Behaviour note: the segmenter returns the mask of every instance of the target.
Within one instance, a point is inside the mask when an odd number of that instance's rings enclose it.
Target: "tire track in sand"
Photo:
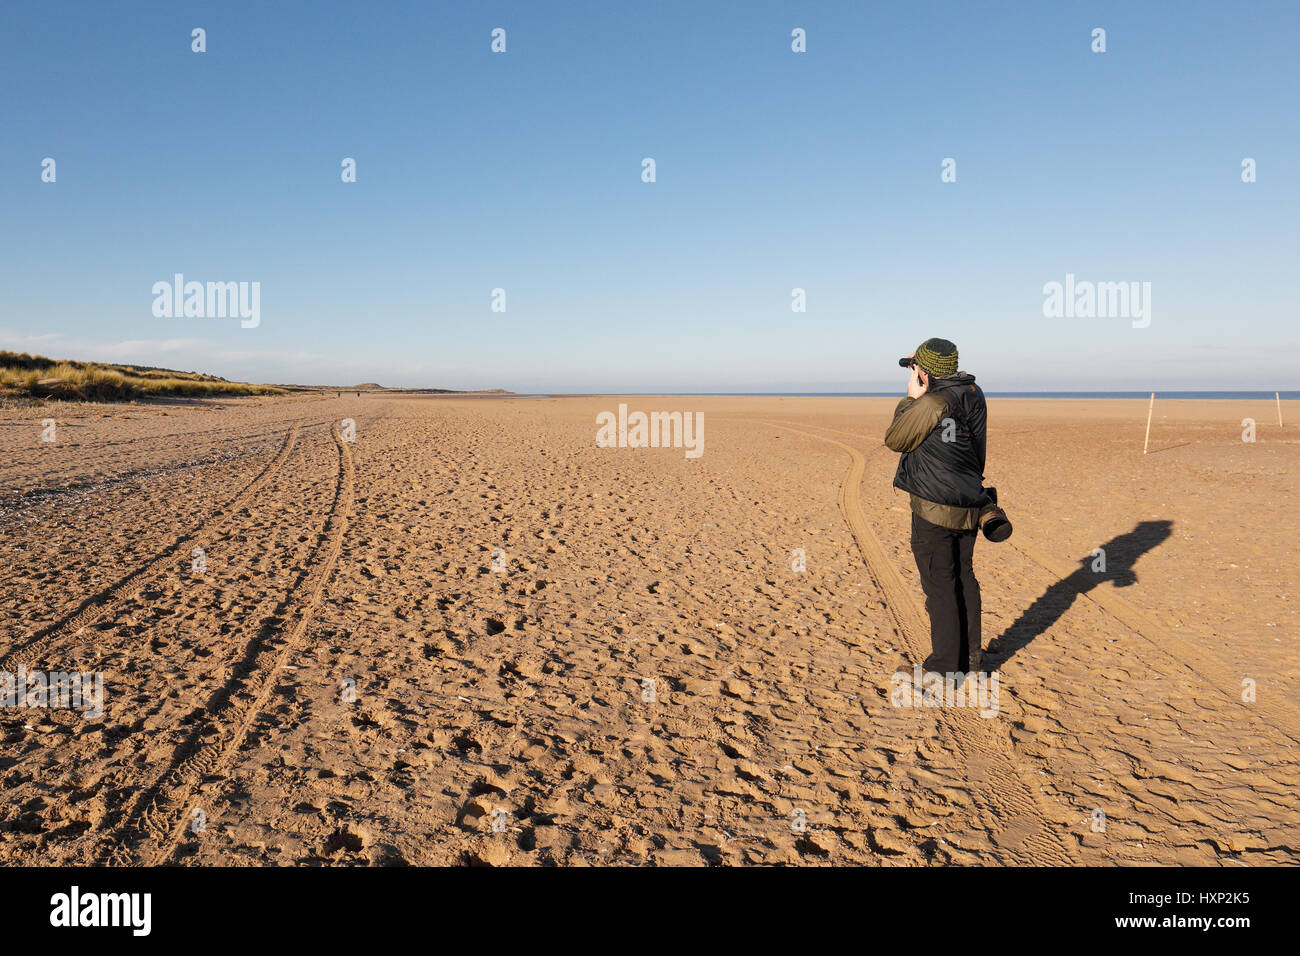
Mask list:
[[[939,707],[939,720],[967,765],[986,773],[987,781],[972,785],[972,794],[978,794],[977,803],[1006,824],[1002,830],[992,835],[995,843],[1016,863],[1039,865],[1069,865],[1078,863],[1067,844],[1060,837],[1057,826],[1050,822],[1033,790],[1024,780],[1009,741],[993,732],[971,708]],[[929,624],[912,597],[911,592],[870,527],[860,505],[860,484],[865,471],[865,456],[852,446],[831,438],[775,422],[754,419],[764,424],[833,444],[851,455],[851,465],[839,484],[838,502],[872,579],[885,597],[887,608],[915,654],[921,655],[928,642]]]
[[[276,675],[302,642],[339,559],[355,498],[355,470],[350,449],[331,425],[331,436],[337,448],[339,467],[333,501],[320,537],[307,597],[293,613],[292,623],[269,633],[265,629],[251,640],[244,655],[245,664],[214,694],[199,725],[177,749],[169,768],[153,786],[142,793],[122,824],[112,834],[102,838],[93,855],[97,861],[111,865],[158,865],[169,861],[190,823],[191,799],[202,782],[227,774],[252,724],[273,692]],[[293,591],[285,599],[286,604],[293,598]]]
[[[88,597],[70,614],[41,630],[19,646],[9,648],[0,659],[0,671],[12,671],[15,665],[32,663],[40,650],[62,636],[73,634],[105,617],[140,591],[150,577],[168,569],[180,554],[196,542],[209,539],[219,525],[241,509],[249,500],[284,463],[292,452],[299,434],[299,425],[295,424],[290,427],[278,452],[234,498],[191,531],[182,535],[145,564],[131,571],[108,587]]]

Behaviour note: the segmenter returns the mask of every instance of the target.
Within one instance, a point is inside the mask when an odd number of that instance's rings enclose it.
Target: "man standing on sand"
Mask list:
[[[887,447],[901,455],[893,485],[910,493],[912,517],[911,545],[921,580],[931,625],[931,652],[922,669],[947,674],[979,671],[981,658],[981,596],[972,563],[974,541],[983,520],[987,537],[1004,541],[1012,529],[996,506],[996,491],[982,487],[986,448],[986,402],[972,375],[958,371],[958,348],[946,339],[930,338],[899,364],[909,368],[908,396],[900,400],[884,440]]]

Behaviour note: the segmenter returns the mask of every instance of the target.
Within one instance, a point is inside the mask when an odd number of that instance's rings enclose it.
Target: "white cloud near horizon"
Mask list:
[[[0,328],[0,350],[45,354],[54,360],[74,360],[165,367],[216,375],[232,380],[280,384],[315,384],[344,386],[369,381],[391,386],[470,388],[509,387],[504,385],[478,383],[474,371],[461,367],[415,362],[350,361],[329,355],[302,350],[286,351],[235,350],[218,347],[212,340],[201,338],[134,339],[106,342],[68,336],[62,333],[26,334]]]
[[[616,367],[604,366],[579,381],[544,369],[500,367],[490,380],[481,369],[459,364],[371,358],[350,359],[311,351],[231,349],[203,337],[144,338],[102,341],[61,333],[27,334],[0,327],[0,349],[41,354],[53,358],[166,367],[258,383],[339,386],[373,382],[392,387],[501,388],[522,392],[652,393],[657,392],[865,392],[901,390],[902,371],[895,372],[892,351],[869,363],[852,361],[832,367],[821,361],[753,362],[732,370],[724,381],[708,365],[668,368],[658,380],[641,382]],[[1245,377],[1243,370],[1258,366],[1257,345],[1245,339],[1212,347],[1191,343],[1180,361],[1154,359],[1142,348],[1117,352],[1100,347],[1030,360],[978,343],[963,352],[963,366],[990,391],[1106,391],[1254,389],[1296,389],[1296,369],[1284,363],[1272,370],[1277,380],[1266,381],[1257,373]]]

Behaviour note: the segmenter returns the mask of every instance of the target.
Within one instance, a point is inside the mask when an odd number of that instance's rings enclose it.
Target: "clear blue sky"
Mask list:
[[[0,7],[0,348],[188,368],[249,380],[501,387],[523,390],[867,390],[901,387],[895,359],[932,334],[957,341],[964,366],[991,389],[1300,387],[1300,3],[921,3],[243,2],[209,3],[7,3]],[[152,284],[179,272],[194,280],[261,282],[261,326],[249,330],[230,319],[154,318]],[[1082,280],[1151,282],[1152,322],[1142,330],[1126,319],[1044,318],[1042,286],[1070,273]],[[791,288],[807,289],[808,312],[791,312]],[[507,53],[490,52],[492,28],[507,29]],[[342,158],[357,159],[357,183],[340,182]],[[641,158],[656,159],[658,182],[641,182]],[[207,30],[207,53],[191,53],[192,28]],[[793,28],[806,29],[808,53],[790,52]],[[943,158],[957,160],[957,183],[939,181]],[[1090,51],[1092,28],[1106,29],[1107,53]],[[1256,159],[1258,182],[1241,182],[1242,158]],[[41,160],[57,160],[57,182],[41,183]],[[506,289],[507,313],[489,311],[495,287]]]

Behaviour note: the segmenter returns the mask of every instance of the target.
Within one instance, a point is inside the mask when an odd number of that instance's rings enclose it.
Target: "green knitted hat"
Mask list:
[[[952,342],[939,338],[930,338],[917,347],[914,359],[916,365],[932,377],[943,377],[954,374],[958,371],[958,349]]]

